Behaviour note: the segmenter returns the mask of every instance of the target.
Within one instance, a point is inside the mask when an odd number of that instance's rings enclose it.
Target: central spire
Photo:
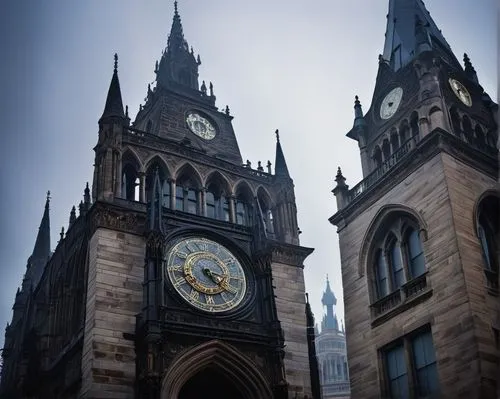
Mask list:
[[[199,90],[198,79],[198,67],[201,63],[199,56],[196,58],[192,49],[190,50],[188,43],[184,37],[180,14],[179,14],[177,0],[174,3],[174,14],[171,29],[167,43],[167,47],[163,54],[159,64],[155,71],[157,75],[157,82],[163,87],[179,89],[188,89]]]
[[[427,10],[422,0],[389,0],[389,11],[387,17],[387,26],[384,49],[383,58],[392,68],[395,71],[403,67],[412,61],[420,52],[431,49],[447,52],[455,62],[459,64],[453,55],[451,48],[440,31]]]

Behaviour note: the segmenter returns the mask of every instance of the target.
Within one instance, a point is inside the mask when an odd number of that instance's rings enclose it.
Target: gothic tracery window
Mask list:
[[[418,277],[425,273],[425,262],[422,243],[420,238],[418,225],[407,217],[401,216],[393,220],[389,226],[379,232],[378,239],[375,243],[372,250],[373,256],[372,260],[374,289],[374,294],[375,300],[380,299],[399,289],[408,281]]]

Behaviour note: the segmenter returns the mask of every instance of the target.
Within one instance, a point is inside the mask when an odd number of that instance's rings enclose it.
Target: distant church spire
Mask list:
[[[276,147],[275,170],[275,175],[279,176],[290,177],[289,173],[283,152],[280,142],[279,134],[279,130],[277,128],[275,132],[277,141],[276,143]]]
[[[337,318],[334,312],[334,306],[336,305],[337,301],[336,297],[331,289],[329,280],[327,274],[326,281],[326,288],[323,294],[322,299],[322,303],[326,308],[326,315],[324,315],[322,322],[322,331],[329,329],[332,329],[338,331],[339,327]]]
[[[442,51],[446,51],[455,62],[459,64],[452,52],[451,48],[440,31],[427,10],[422,0],[389,0],[389,11],[387,17],[387,27],[386,32],[383,59],[388,62],[393,70],[397,70],[411,62],[414,57],[424,50],[439,49]],[[431,43],[431,36],[433,39]]]
[[[118,69],[118,56],[115,52],[114,59],[114,69],[111,81],[109,88],[104,110],[99,122],[103,121],[108,118],[112,118],[116,117],[121,118],[125,118],[120,86],[117,69]]]

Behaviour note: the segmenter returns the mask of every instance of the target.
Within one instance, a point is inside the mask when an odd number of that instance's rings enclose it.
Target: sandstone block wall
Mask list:
[[[305,298],[305,288],[303,271],[303,267],[293,266],[282,263],[272,262],[273,283],[275,288],[277,314],[284,332],[285,344],[285,359],[284,359],[287,383],[289,383],[289,398],[303,398],[305,394],[311,397],[311,387],[309,363],[306,329]]]
[[[89,257],[88,287],[86,309],[86,320],[82,361],[82,388],[80,394],[80,398],[111,398],[122,399],[134,397],[135,366],[135,356],[134,343],[124,338],[123,333],[135,333],[135,315],[140,312],[142,300],[142,287],[145,243],[142,237],[98,227],[90,240]]]
[[[483,287],[476,286],[481,274],[478,269],[470,268],[463,258],[463,252],[476,252],[469,254],[477,260],[479,249],[476,244],[469,248],[463,247],[465,241],[474,242],[474,237],[465,238],[463,230],[456,224],[465,223],[469,235],[473,234],[470,220],[456,220],[458,215],[471,214],[473,198],[471,192],[462,199],[464,188],[459,188],[454,180],[464,173],[461,185],[477,193],[491,186],[493,182],[470,171],[456,170],[449,156],[442,153],[435,156],[405,178],[391,190],[365,209],[358,217],[339,230],[346,319],[347,348],[351,381],[351,394],[353,398],[380,398],[381,366],[379,348],[425,324],[430,324],[435,348],[440,383],[443,398],[477,397],[477,387],[480,381],[480,365],[478,359],[476,320],[487,295]],[[366,230],[380,208],[388,204],[404,204],[419,213],[427,225],[428,239],[423,243],[426,265],[428,272],[427,281],[432,290],[432,296],[425,301],[399,314],[378,326],[372,328],[371,321],[369,286],[367,270],[359,274],[359,252]],[[483,297],[483,304],[477,301],[477,297]]]

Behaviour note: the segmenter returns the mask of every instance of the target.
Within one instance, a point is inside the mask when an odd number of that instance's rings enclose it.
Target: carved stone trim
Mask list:
[[[145,213],[123,209],[116,208],[111,205],[106,205],[102,203],[98,203],[91,209],[91,232],[93,233],[97,228],[102,227],[114,230],[118,230],[129,233],[143,235],[145,230],[146,218]]]
[[[303,262],[315,249],[304,247],[281,243],[273,242],[270,247],[271,254],[271,258],[272,262],[276,262],[303,268],[304,267]]]

